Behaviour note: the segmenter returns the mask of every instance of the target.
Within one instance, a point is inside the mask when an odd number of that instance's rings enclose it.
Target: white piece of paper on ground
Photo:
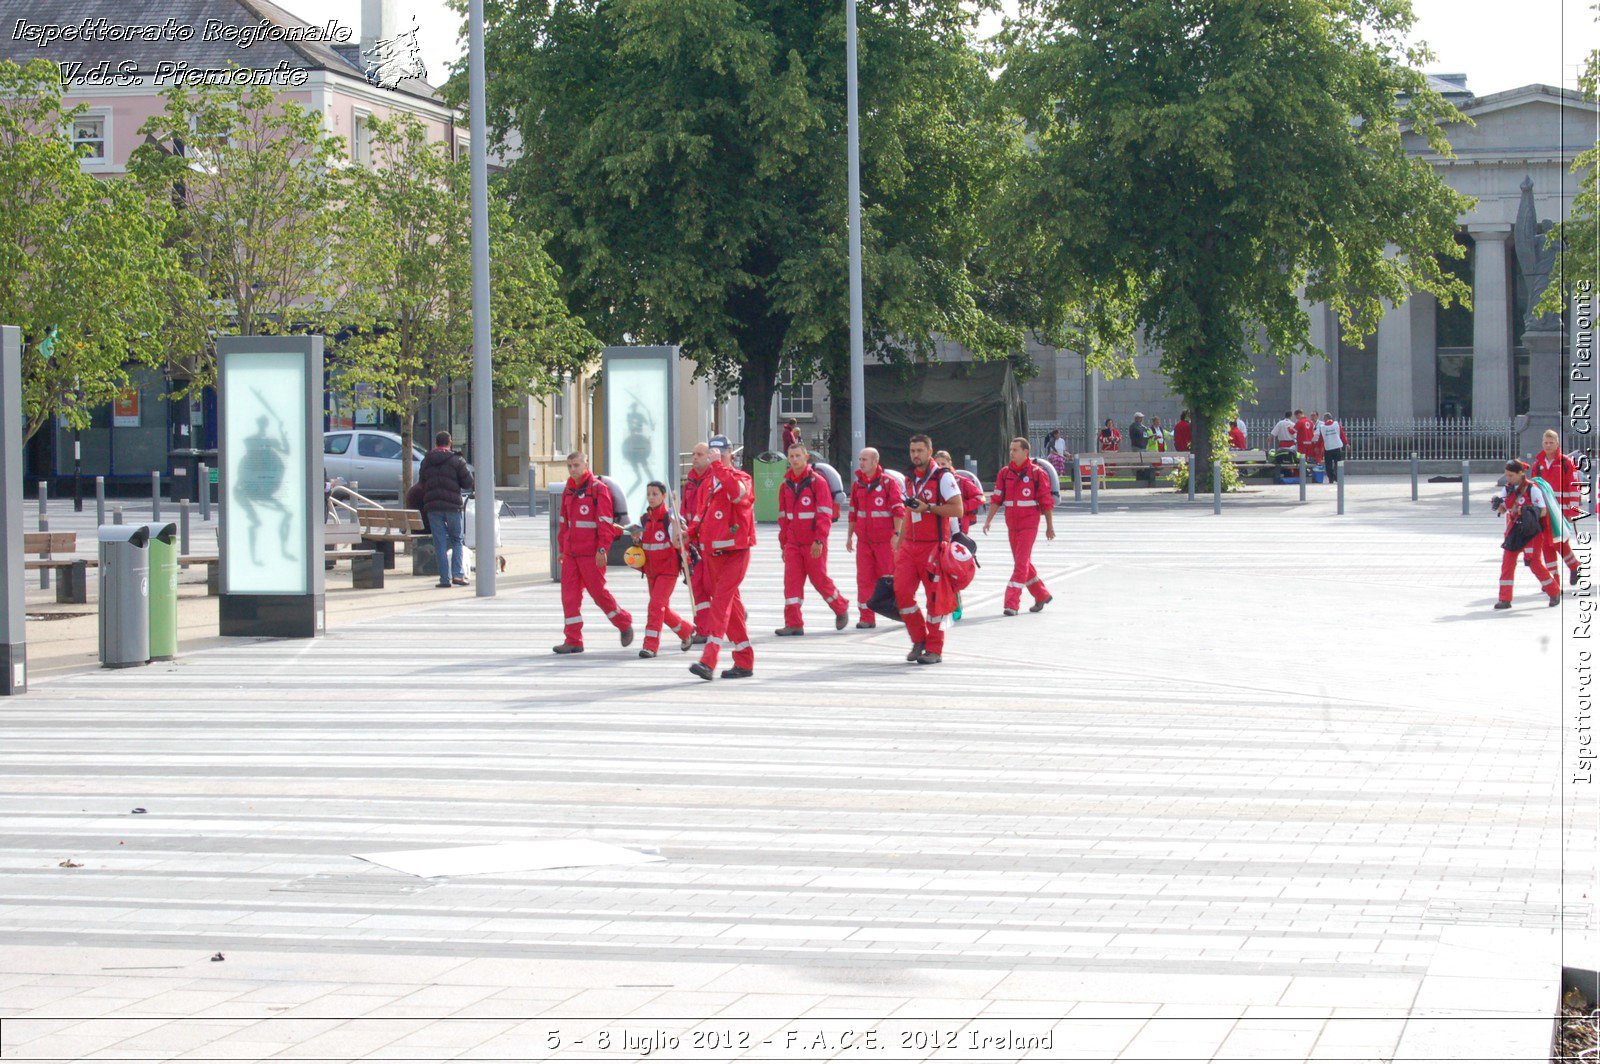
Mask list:
[[[529,871],[570,867],[638,864],[662,861],[663,857],[617,846],[588,840],[551,840],[490,845],[395,851],[351,855],[358,859],[424,878]]]

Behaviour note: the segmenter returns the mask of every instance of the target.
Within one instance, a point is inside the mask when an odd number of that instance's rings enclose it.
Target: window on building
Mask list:
[[[370,122],[372,117],[370,112],[357,109],[353,112],[351,142],[351,158],[354,163],[364,166],[372,166],[372,151]]]
[[[1473,344],[1473,312],[1458,301],[1447,307],[1440,303],[1436,303],[1436,342],[1439,349],[1456,348],[1470,350]],[[1470,245],[1458,236],[1458,242],[1463,244],[1464,256],[1456,259],[1440,257],[1438,261],[1442,271],[1461,280],[1471,290],[1473,282],[1473,252]]]
[[[104,114],[84,113],[74,118],[71,134],[72,144],[78,151],[82,165],[87,166],[104,165],[109,159],[108,116]]]
[[[779,380],[779,414],[781,418],[814,416],[814,381],[797,381],[792,369],[784,368]]]
[[[568,390],[571,384],[563,383],[556,389],[551,399],[552,425],[552,453],[564,455],[572,450],[570,439],[570,427],[568,413]]]
[[[1437,363],[1437,415],[1443,419],[1470,418],[1472,407],[1472,378],[1473,360],[1469,351],[1440,348]]]

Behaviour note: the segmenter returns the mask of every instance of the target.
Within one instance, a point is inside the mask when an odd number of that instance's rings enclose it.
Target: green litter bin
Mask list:
[[[775,452],[768,451],[761,454],[754,460],[753,475],[756,494],[754,516],[758,522],[775,523],[778,519],[779,492],[787,467],[786,460]]]
[[[176,656],[177,644],[176,628],[178,560],[177,526],[169,522],[152,522],[145,525],[148,532],[149,595],[148,600],[149,622],[149,660],[171,660]]]

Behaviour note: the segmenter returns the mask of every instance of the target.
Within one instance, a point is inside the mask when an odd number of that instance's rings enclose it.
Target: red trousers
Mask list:
[[[865,604],[874,592],[878,580],[884,576],[892,576],[894,572],[894,554],[888,541],[873,543],[858,538],[856,542],[856,566],[860,620],[873,623],[876,614],[866,608]]]
[[[820,556],[812,557],[812,545],[789,544],[783,548],[785,605],[784,616],[786,626],[799,627],[803,626],[802,607],[805,585],[808,579],[833,613],[840,614],[848,610],[848,601],[841,596],[827,571],[827,544],[823,542]]]
[[[1524,559],[1544,593],[1552,597],[1560,591],[1559,582],[1546,567],[1543,560],[1546,550],[1555,551],[1547,531],[1541,534],[1522,551],[1503,551],[1499,588],[1499,601],[1511,602],[1516,567],[1519,556]]]
[[[699,564],[692,566],[690,586],[695,635],[706,635],[710,608],[711,590],[708,565],[703,559]]]
[[[604,571],[597,565],[593,554],[574,555],[568,554],[561,558],[561,591],[564,616],[564,639],[567,644],[582,646],[583,621],[581,614],[583,594],[586,590],[597,606],[604,611],[608,620],[619,630],[627,629],[632,623],[631,615],[622,609],[606,585]]]
[[[1546,566],[1553,574],[1556,570],[1558,554],[1567,565],[1571,571],[1577,571],[1580,567],[1580,563],[1573,551],[1569,541],[1556,542],[1552,537],[1546,535],[1543,553],[1543,558]],[[1577,510],[1564,514],[1569,524],[1574,520]]]
[[[663,624],[678,635],[680,640],[689,638],[693,633],[693,627],[672,609],[671,597],[678,579],[678,573],[674,571],[646,576],[649,595],[647,619],[642,649],[653,652],[658,650]]]
[[[1031,557],[1038,534],[1039,521],[1012,523],[1008,517],[1006,526],[1014,563],[1013,572],[1004,592],[1003,608],[1014,610],[1019,609],[1022,590],[1026,587],[1035,601],[1042,601],[1050,596],[1031,561]]]
[[[716,667],[721,646],[727,644],[732,652],[733,666],[741,668],[753,668],[754,656],[746,625],[746,613],[738,590],[750,564],[750,550],[745,549],[719,554],[706,554],[701,561],[708,569],[708,578],[711,588],[711,602],[708,613],[706,634],[708,638],[700,661],[711,669]]]
[[[912,643],[922,643],[927,653],[941,654],[944,642],[944,634],[940,625],[927,621],[917,604],[916,595],[919,587],[924,591],[925,599],[931,603],[933,590],[929,567],[940,544],[940,540],[918,541],[903,539],[895,558],[894,580],[896,600]]]

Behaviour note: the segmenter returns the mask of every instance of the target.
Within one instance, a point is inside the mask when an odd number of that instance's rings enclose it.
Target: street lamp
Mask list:
[[[847,36],[847,124],[849,244],[850,370],[852,456],[865,447],[864,354],[861,234],[857,51],[856,0],[846,0]]]
[[[473,451],[477,488],[475,522],[475,584],[477,597],[492,597],[495,593],[495,523],[497,507],[494,470],[494,424],[489,307],[489,250],[486,144],[486,114],[483,0],[469,0],[470,173],[473,333],[472,410],[474,426]]]

